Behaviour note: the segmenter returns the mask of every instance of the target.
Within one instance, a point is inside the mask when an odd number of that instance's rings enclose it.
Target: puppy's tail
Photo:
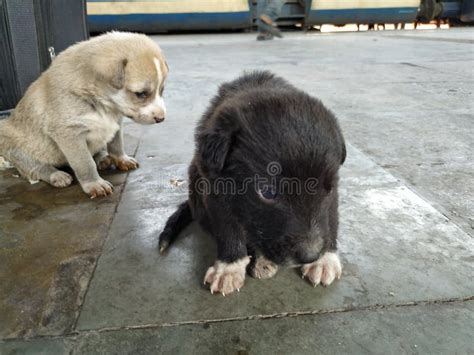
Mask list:
[[[159,237],[159,252],[162,254],[177,237],[184,228],[191,223],[193,219],[190,207],[187,201],[179,205],[178,209],[170,216],[166,223],[165,227],[163,231]]]

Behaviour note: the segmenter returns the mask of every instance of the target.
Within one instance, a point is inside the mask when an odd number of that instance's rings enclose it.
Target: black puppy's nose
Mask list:
[[[156,123],[160,123],[160,122],[164,121],[165,117],[163,116],[155,116],[154,119]]]

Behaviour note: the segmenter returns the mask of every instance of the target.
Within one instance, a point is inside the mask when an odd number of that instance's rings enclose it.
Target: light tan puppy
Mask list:
[[[97,166],[102,169],[115,165],[118,170],[128,170],[138,168],[138,162],[126,155],[123,148],[122,117],[128,117],[141,124],[154,124],[164,120],[166,111],[162,96],[168,69],[163,55],[157,44],[145,35],[121,32],[112,32],[72,46],[59,55],[48,69],[29,88],[9,118],[0,122],[0,154],[17,168],[22,176],[30,180],[42,180],[56,187],[64,187],[71,184],[72,178],[69,174],[56,168],[67,165],[72,168],[83,190],[93,198],[111,194],[113,189],[110,183],[99,176]]]

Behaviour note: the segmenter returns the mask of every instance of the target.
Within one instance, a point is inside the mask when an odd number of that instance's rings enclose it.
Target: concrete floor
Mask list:
[[[77,184],[61,191],[42,184],[31,185],[15,176],[14,169],[0,172],[0,353],[241,353],[467,353],[474,354],[474,239],[474,29],[449,30],[322,34],[289,34],[282,40],[265,43],[256,42],[253,34],[155,36],[165,52],[171,69],[166,91],[168,119],[158,126],[141,127],[129,122],[126,128],[127,151],[141,161],[140,169],[129,174],[109,173],[107,177],[118,187],[111,198],[90,201]],[[215,246],[208,236],[192,225],[164,257],[157,254],[157,238],[168,216],[186,193],[171,186],[170,179],[186,177],[186,165],[192,157],[194,125],[221,83],[248,69],[270,69],[323,100],[338,116],[348,144],[348,158],[341,175],[340,242],[344,269],[342,278],[330,287],[314,289],[292,269],[280,271],[275,278],[262,281],[248,278],[242,292],[228,297],[212,296],[202,284],[203,275],[215,258]]]

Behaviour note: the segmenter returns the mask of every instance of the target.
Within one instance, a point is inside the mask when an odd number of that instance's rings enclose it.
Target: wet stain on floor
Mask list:
[[[84,193],[76,181],[69,187],[62,189],[54,188],[42,182],[31,184],[18,176],[14,168],[0,171],[0,334],[0,338],[29,337],[45,334],[63,334],[71,331],[84,295],[118,203],[127,174],[113,171],[101,173],[102,176],[112,182],[115,188],[113,196],[101,199],[92,200]]]

